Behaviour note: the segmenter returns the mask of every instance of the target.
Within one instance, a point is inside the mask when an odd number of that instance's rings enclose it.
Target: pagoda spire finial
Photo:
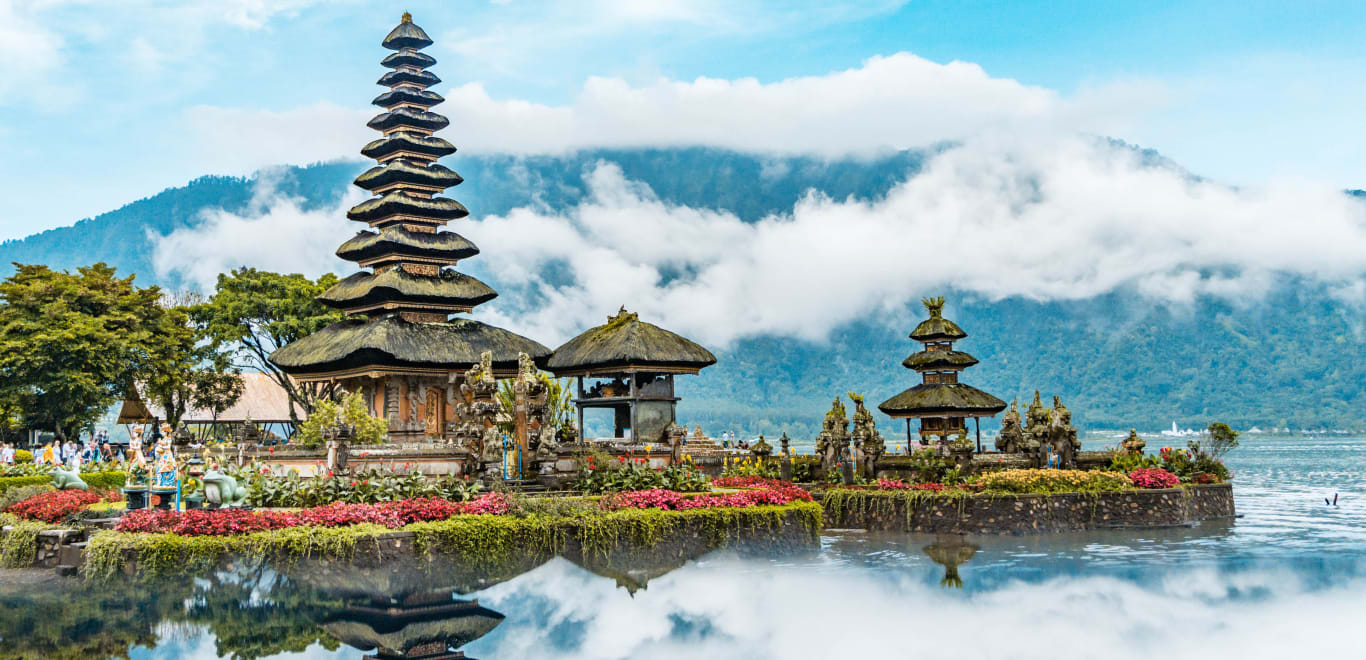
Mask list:
[[[932,318],[942,318],[942,310],[945,304],[945,299],[942,295],[937,297],[928,297],[922,299],[922,303]]]
[[[412,23],[412,17],[411,13],[405,11],[402,15],[401,20],[402,23]]]

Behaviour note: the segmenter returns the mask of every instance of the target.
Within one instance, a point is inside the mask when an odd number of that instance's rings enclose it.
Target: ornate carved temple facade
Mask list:
[[[478,248],[460,234],[443,229],[447,223],[468,216],[465,206],[441,193],[463,181],[457,173],[437,162],[457,149],[435,133],[449,124],[447,118],[430,110],[445,99],[428,88],[441,81],[430,70],[436,60],[420,51],[433,42],[405,13],[402,21],[381,43],[393,52],[380,63],[389,69],[377,83],[387,89],[372,101],[384,111],[367,124],[382,135],[362,148],[361,153],[378,162],[354,181],[374,196],[350,209],[347,218],[366,226],[339,248],[336,255],[362,268],[320,295],[320,302],[347,312],[345,319],[282,348],[270,357],[275,364],[299,380],[338,382],[346,391],[363,391],[374,412],[388,417],[391,441],[454,439],[473,410],[460,386],[471,378],[516,377],[521,353],[542,364],[551,351],[534,340],[461,316],[498,295],[490,286],[455,269],[459,261],[479,254]]]

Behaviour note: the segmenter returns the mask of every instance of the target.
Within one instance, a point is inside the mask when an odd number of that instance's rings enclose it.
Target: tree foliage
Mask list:
[[[161,293],[157,287],[139,288],[133,284],[134,277],[118,278],[113,267],[100,263],[71,272],[50,270],[47,266],[15,264],[16,273],[0,284],[0,398],[8,407],[22,409],[25,423],[32,428],[52,429],[60,440],[72,437],[99,418],[103,411],[121,398],[138,373],[152,364],[158,329],[164,327],[166,310],[157,304]]]
[[[294,443],[305,446],[316,446],[323,443],[325,429],[341,425],[352,427],[351,444],[377,444],[383,442],[387,435],[388,424],[386,419],[371,415],[363,394],[358,390],[343,397],[340,402],[329,399],[318,400],[311,415],[299,425],[297,434],[293,438]]]
[[[299,410],[311,413],[317,401],[328,397],[330,390],[324,387],[301,385],[292,380],[268,359],[275,350],[342,319],[342,314],[317,302],[314,298],[337,282],[335,275],[326,274],[313,281],[300,274],[285,275],[248,268],[241,268],[219,276],[214,292],[207,301],[190,308],[190,316],[208,340],[211,348],[230,353],[233,367],[268,373],[289,395],[291,402],[290,418],[297,422]]]
[[[150,347],[148,368],[139,376],[144,397],[164,410],[165,422],[177,427],[184,415],[192,408],[210,411],[216,417],[236,402],[243,390],[243,384],[238,372],[230,369],[229,356],[217,350],[214,344],[201,341],[201,335],[192,324],[185,309],[171,306],[157,319],[158,325]]]

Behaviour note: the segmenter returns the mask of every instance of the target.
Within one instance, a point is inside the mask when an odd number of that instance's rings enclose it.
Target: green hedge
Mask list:
[[[121,471],[108,471],[110,472],[82,473],[78,476],[92,489],[100,490],[121,488],[126,480],[126,473]],[[39,484],[49,484],[53,481],[51,475],[33,475],[35,476],[7,477],[0,478],[0,493],[16,487]]]
[[[463,515],[440,521],[411,524],[397,531],[370,524],[331,528],[299,527],[241,535],[184,537],[173,534],[98,532],[89,540],[83,571],[88,579],[107,579],[122,575],[126,560],[134,560],[139,580],[210,572],[231,555],[290,561],[305,559],[350,560],[358,552],[376,549],[381,536],[395,531],[413,532],[415,550],[422,555],[452,557],[465,567],[497,573],[510,567],[543,561],[566,550],[572,542],[584,555],[601,556],[623,545],[635,550],[649,550],[665,540],[700,539],[707,548],[716,548],[740,540],[773,538],[788,525],[799,525],[803,543],[818,544],[822,520],[821,507],[813,502],[797,502],[784,505],[737,508],[725,507],[679,511],[631,509],[592,515]]]

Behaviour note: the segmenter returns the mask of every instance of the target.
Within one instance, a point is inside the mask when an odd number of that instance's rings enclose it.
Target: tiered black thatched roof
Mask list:
[[[462,182],[459,174],[435,161],[456,151],[454,145],[430,134],[448,125],[447,118],[424,109],[442,102],[442,96],[425,89],[441,79],[424,70],[436,60],[417,51],[431,44],[431,38],[406,15],[384,40],[384,47],[397,51],[382,62],[392,70],[378,81],[389,89],[374,100],[388,110],[367,123],[386,135],[366,145],[361,153],[380,162],[357,178],[356,185],[377,195],[350,208],[346,217],[372,226],[340,246],[337,254],[377,271],[357,273],[336,284],[317,298],[320,302],[347,311],[352,317],[278,350],[271,359],[283,369],[299,377],[340,377],[336,372],[397,368],[458,371],[478,362],[481,351],[493,351],[495,364],[514,369],[519,351],[542,361],[551,352],[540,344],[507,331],[471,321],[445,321],[447,314],[464,312],[497,296],[497,292],[479,280],[451,269],[459,260],[478,255],[479,249],[462,236],[442,229],[448,221],[466,217],[469,211],[456,200],[435,195]]]
[[[896,418],[947,417],[969,417],[990,416],[1005,409],[1005,402],[972,386],[956,382],[941,382],[978,363],[977,359],[965,352],[950,350],[951,342],[966,337],[966,333],[955,323],[942,317],[944,298],[927,298],[922,301],[931,318],[919,323],[910,337],[925,344],[927,349],[911,354],[902,365],[918,372],[931,372],[924,377],[925,381],[879,404],[878,408],[884,413]],[[949,346],[939,345],[948,341]]]
[[[608,323],[588,330],[556,349],[547,364],[547,368],[558,376],[569,376],[630,370],[693,373],[716,362],[715,356],[705,348],[679,335],[649,323],[640,321],[637,314],[628,312],[623,307],[618,314],[608,318]]]

